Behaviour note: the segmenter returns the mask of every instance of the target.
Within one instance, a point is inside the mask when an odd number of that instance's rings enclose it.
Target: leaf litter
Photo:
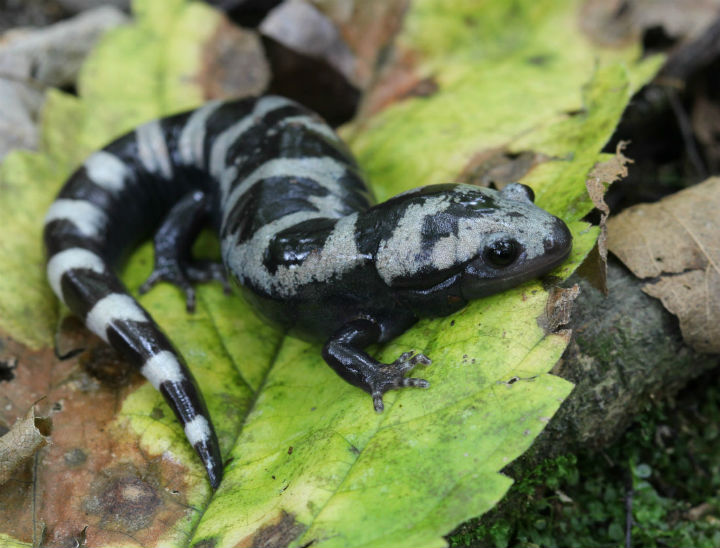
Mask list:
[[[699,352],[720,353],[720,246],[718,214],[720,207],[720,178],[715,177],[665,198],[656,204],[643,204],[632,207],[611,218],[609,224],[609,249],[638,277],[649,281],[643,288],[646,293],[661,300],[666,309],[678,317],[684,341]]]
[[[48,443],[52,427],[51,421],[43,417],[37,417],[33,406],[24,417],[17,420],[10,430],[0,437],[0,486],[6,483],[17,469],[31,458],[37,451]]]

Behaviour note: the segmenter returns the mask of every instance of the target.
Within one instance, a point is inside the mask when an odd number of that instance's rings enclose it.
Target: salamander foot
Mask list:
[[[211,261],[193,261],[187,264],[183,264],[176,259],[166,260],[156,261],[155,268],[148,278],[139,288],[140,295],[146,293],[159,282],[167,282],[181,289],[185,294],[187,312],[194,312],[196,307],[196,298],[193,284],[202,282],[215,281],[221,282],[226,293],[230,293],[230,287],[223,266],[219,263],[215,263]]]
[[[415,354],[413,350],[404,353],[393,362],[389,364],[382,364],[368,377],[368,383],[371,388],[371,394],[375,411],[379,413],[384,410],[384,405],[382,397],[385,392],[394,389],[406,387],[414,387],[425,388],[429,387],[429,382],[424,379],[419,378],[405,377],[404,375],[418,364],[427,365],[431,364],[431,360],[423,354]]]

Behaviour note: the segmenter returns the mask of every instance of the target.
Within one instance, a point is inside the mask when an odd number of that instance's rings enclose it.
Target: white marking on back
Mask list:
[[[222,178],[223,171],[227,168],[226,158],[229,148],[239,139],[241,135],[247,131],[260,121],[265,115],[274,110],[287,106],[294,105],[295,103],[285,98],[273,96],[269,96],[258,99],[251,113],[236,122],[221,133],[214,141],[210,152],[209,167],[210,172],[219,182]],[[227,192],[225,187],[222,192]]]
[[[276,293],[286,297],[294,295],[301,285],[317,281],[324,282],[335,276],[340,276],[364,261],[356,246],[355,233],[358,214],[354,213],[339,219],[322,248],[308,257],[300,264],[289,267],[281,266],[272,275],[264,265],[264,253],[273,238],[280,232],[300,222],[318,218],[328,218],[328,213],[302,211],[287,215],[266,225],[256,232],[249,241],[236,246],[235,235],[229,235],[223,242],[223,253],[225,261],[238,277],[245,281],[249,281],[271,293]]]
[[[142,367],[140,371],[156,389],[159,389],[160,385],[165,382],[179,383],[187,378],[183,372],[180,364],[176,356],[170,351],[164,350],[149,358]]]
[[[195,445],[200,442],[207,441],[210,439],[210,428],[207,419],[201,415],[198,415],[184,425],[184,430],[187,438],[191,445]]]
[[[236,178],[239,170],[236,165],[229,165],[222,173],[220,179],[220,188],[225,189],[229,188],[232,183]],[[224,190],[223,193],[224,196]]]
[[[318,211],[331,218],[338,218],[343,217],[346,213],[346,207],[340,198],[340,197],[331,193],[324,196],[309,196],[308,201],[318,209]]]
[[[202,168],[205,162],[204,153],[204,145],[207,129],[206,125],[209,118],[223,103],[221,100],[214,100],[205,104],[193,112],[188,119],[186,124],[182,131],[178,141],[178,148],[180,157],[185,165],[193,165]]]
[[[50,285],[57,296],[64,302],[64,298],[61,289],[61,280],[63,275],[70,270],[79,269],[88,269],[98,273],[102,273],[106,270],[105,263],[101,257],[91,251],[81,248],[71,248],[61,251],[49,259],[47,266],[47,275]]]
[[[135,131],[138,148],[138,156],[145,169],[150,173],[158,174],[167,179],[172,178],[172,167],[166,140],[163,134],[162,129],[158,120],[154,120],[138,127]]]
[[[224,262],[239,277],[257,281],[262,287],[273,288],[274,284],[267,284],[267,277],[270,276],[263,264],[264,253],[270,242],[276,234],[300,222],[323,217],[322,214],[305,211],[301,211],[286,215],[265,225],[255,232],[250,240],[241,244],[236,245],[236,236],[232,234],[226,236],[221,245]]]
[[[308,115],[297,115],[293,116],[287,117],[280,121],[280,124],[284,126],[299,125],[304,127],[313,132],[323,136],[329,140],[335,142],[340,142],[340,139],[336,133],[327,125],[321,121]]]
[[[450,201],[444,196],[427,198],[423,203],[414,203],[407,208],[394,229],[390,238],[381,241],[376,256],[376,269],[383,280],[389,285],[394,278],[414,273],[418,268],[418,255],[423,251],[422,240],[422,227],[427,216],[442,212],[450,205]]]
[[[331,195],[341,196],[346,192],[339,181],[348,171],[346,166],[329,157],[311,157],[307,158],[275,158],[266,162],[257,168],[232,190],[229,196],[224,200],[225,204],[223,215],[223,223],[227,222],[227,217],[232,210],[239,198],[261,180],[273,177],[286,177],[309,178],[328,190]],[[328,216],[338,216],[328,211]]]
[[[64,220],[73,224],[79,232],[88,237],[96,237],[105,226],[107,221],[106,214],[97,206],[86,200],[58,199],[50,206],[44,221],[46,225],[55,220]]]
[[[342,274],[356,267],[364,261],[357,247],[355,235],[358,214],[354,213],[339,220],[323,246],[317,253],[312,253],[300,264],[294,267],[280,266],[272,278],[267,270],[263,269],[261,281],[263,285],[271,285],[277,288],[285,295],[290,295],[300,286],[313,282],[324,282]]]
[[[99,151],[94,153],[85,161],[84,165],[87,175],[93,183],[111,192],[118,192],[124,189],[126,180],[132,175],[127,165],[115,155],[105,151]]]
[[[111,322],[116,321],[148,321],[148,317],[142,309],[134,300],[131,296],[119,293],[115,293],[107,296],[98,301],[89,312],[85,320],[86,326],[94,333],[108,343],[107,329]]]

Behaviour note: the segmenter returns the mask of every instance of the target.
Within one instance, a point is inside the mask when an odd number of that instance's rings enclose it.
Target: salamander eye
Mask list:
[[[486,262],[495,267],[505,267],[514,262],[518,255],[519,251],[519,246],[514,240],[499,240],[486,247],[483,253],[483,256]]]

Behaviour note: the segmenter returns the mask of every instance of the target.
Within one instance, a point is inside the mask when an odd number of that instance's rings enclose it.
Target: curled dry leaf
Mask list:
[[[0,485],[6,483],[20,466],[29,459],[41,448],[47,444],[49,440],[48,436],[51,429],[51,421],[47,418],[35,416],[33,406],[24,417],[17,420],[9,431],[0,438]]]
[[[570,320],[573,304],[580,293],[580,287],[575,283],[572,287],[566,288],[554,287],[550,289],[548,298],[544,312],[538,319],[538,325],[547,333],[551,333],[555,332],[562,326],[567,324]]]
[[[601,213],[599,225],[600,233],[597,243],[593,250],[579,270],[579,274],[588,280],[595,287],[605,294],[608,292],[606,280],[607,260],[607,220],[610,210],[604,199],[605,193],[609,185],[627,176],[627,164],[633,161],[625,156],[623,151],[627,143],[621,140],[616,147],[616,153],[607,160],[596,164],[586,180],[586,187],[593,204]]]
[[[700,352],[720,353],[720,243],[718,237],[720,229],[717,213],[720,203],[720,178],[715,177],[669,197],[655,204],[635,206],[610,219],[608,244],[611,251],[638,277],[651,279],[643,291],[661,300],[664,306],[679,318],[681,329],[685,342]]]

